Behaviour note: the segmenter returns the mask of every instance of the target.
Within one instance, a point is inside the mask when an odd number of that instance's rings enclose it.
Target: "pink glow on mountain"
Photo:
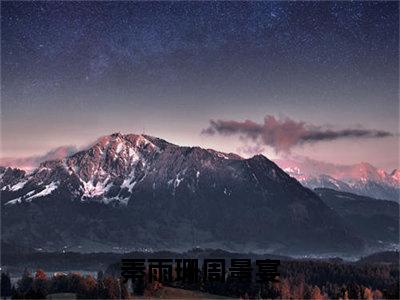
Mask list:
[[[319,176],[320,175],[328,175],[337,180],[356,181],[367,181],[384,182],[397,185],[400,184],[400,171],[396,170],[389,174],[385,170],[377,168],[366,162],[362,162],[354,165],[341,165],[323,162],[304,157],[294,159],[279,159],[275,161],[279,166],[296,178],[301,181],[304,181],[310,178]]]
[[[399,184],[400,184],[400,169],[395,169],[391,174],[391,176],[393,179],[394,180]]]
[[[76,146],[60,146],[42,155],[38,155],[19,158],[13,157],[5,157],[0,158],[0,166],[4,166],[17,168],[29,171],[37,167],[42,162],[50,160],[55,160],[64,158],[74,153],[78,150]]]

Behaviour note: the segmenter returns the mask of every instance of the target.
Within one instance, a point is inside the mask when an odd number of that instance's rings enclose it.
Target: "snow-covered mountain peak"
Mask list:
[[[102,151],[113,150],[117,153],[119,153],[123,150],[130,149],[134,150],[138,149],[142,149],[146,147],[153,149],[157,149],[158,147],[143,135],[130,134],[124,135],[120,133],[113,133],[113,134],[101,137],[95,143],[91,148],[96,147]]]
[[[390,176],[391,176],[393,180],[399,184],[400,184],[400,169],[397,169],[393,170]]]
[[[377,168],[366,162],[361,162],[361,163],[354,165],[347,176],[350,176],[352,180],[377,181],[383,181],[387,179],[388,175],[384,170],[380,169]],[[344,179],[346,175],[345,176],[337,179]]]
[[[65,158],[57,160],[46,161],[42,163],[30,174],[20,182],[2,185],[2,190],[20,190],[25,192],[24,201],[29,196],[42,196],[41,192],[45,190],[45,195],[51,194],[63,185],[62,190],[68,190],[83,200],[87,198],[102,197],[110,192],[117,187],[120,189],[126,188],[130,193],[136,181],[147,174],[150,168],[150,161],[154,160],[163,150],[152,141],[158,142],[156,138],[151,139],[142,135],[114,133],[100,138],[88,148]],[[10,203],[21,202],[15,201]]]
[[[83,187],[84,196],[90,197],[102,195],[110,189],[118,178],[127,181],[124,185],[129,186],[134,179],[137,173],[146,171],[147,161],[151,159],[160,152],[160,148],[142,135],[135,135],[133,134],[123,135],[119,133],[115,133],[111,135],[102,137],[92,146],[88,149],[75,154],[65,159],[62,163],[68,171],[70,175],[75,174],[82,183]]]
[[[199,147],[181,147],[170,143],[162,139],[146,135],[113,133],[100,138],[89,147],[63,159],[42,162],[32,173],[8,182],[0,182],[0,186],[3,191],[19,191],[16,198],[10,204],[32,199],[36,195],[42,196],[41,192],[45,190],[45,196],[57,194],[61,192],[71,194],[77,199],[83,200],[96,198],[103,202],[116,201],[125,204],[139,186],[147,185],[172,189],[168,192],[174,193],[179,184],[173,185],[167,184],[172,180],[179,179],[179,183],[185,180],[185,184],[198,181],[202,174],[221,167],[231,160],[242,160],[239,156],[216,151],[203,149]],[[193,191],[196,187],[191,187]]]

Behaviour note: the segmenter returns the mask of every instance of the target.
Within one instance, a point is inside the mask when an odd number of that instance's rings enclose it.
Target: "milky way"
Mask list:
[[[377,3],[369,2],[154,2],[2,2],[1,32],[2,114],[3,152],[9,155],[13,153],[21,155],[42,151],[60,144],[81,143],[112,131],[137,132],[145,131],[181,143],[210,146],[234,151],[238,145],[233,145],[201,136],[200,132],[211,119],[262,120],[265,114],[285,115],[312,123],[350,126],[357,125],[392,132],[397,131],[398,115],[398,80],[399,8],[396,2]],[[373,154],[364,152],[366,159]],[[387,147],[395,145],[392,140]],[[16,140],[16,133],[22,138]]]

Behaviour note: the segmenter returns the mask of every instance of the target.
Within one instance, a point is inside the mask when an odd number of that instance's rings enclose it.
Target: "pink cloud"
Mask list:
[[[252,140],[258,145],[271,146],[277,153],[282,152],[289,152],[293,147],[304,144],[322,141],[331,141],[339,139],[366,138],[381,138],[395,136],[390,132],[379,130],[364,129],[354,128],[350,128],[339,130],[328,129],[301,121],[296,121],[289,118],[279,119],[268,114],[264,119],[264,123],[259,123],[249,120],[242,121],[226,120],[210,120],[210,126],[202,131],[202,134],[209,135],[219,134],[228,136],[235,135]]]
[[[26,170],[30,170],[36,168],[42,162],[50,160],[54,160],[61,159],[70,155],[78,151],[77,147],[70,145],[66,146],[61,146],[51,150],[43,155],[39,155],[27,157],[20,158],[10,157],[4,158],[0,158],[0,165],[3,166],[12,167]]]

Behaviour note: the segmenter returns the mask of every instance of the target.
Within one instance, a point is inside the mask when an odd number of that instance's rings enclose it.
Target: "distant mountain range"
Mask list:
[[[378,199],[390,200],[399,202],[400,196],[400,169],[394,169],[390,174],[384,171],[364,162],[358,164],[345,166],[323,163],[307,159],[302,161],[288,160],[287,161],[281,160],[276,162],[290,175],[295,178],[305,186],[312,189],[317,188],[327,188],[334,189],[339,191],[348,192]]]
[[[273,161],[291,176],[295,178],[305,186],[312,189],[319,188],[327,188],[334,189],[339,191],[348,192],[378,199],[383,199],[400,202],[400,169],[395,169],[388,173],[385,170],[377,168],[368,163],[364,162],[352,165],[338,165],[310,159],[311,158],[302,157],[295,159],[278,159]],[[74,146],[69,145],[67,146],[61,146],[51,150],[45,154],[21,158],[4,157],[0,159],[0,166],[10,167],[19,169],[30,172],[38,167],[41,163],[51,160],[59,160],[78,152],[78,148]]]
[[[369,246],[384,248],[395,242],[392,236],[383,238],[383,245],[375,239],[369,239],[352,224],[348,222],[346,215],[330,206],[313,191],[303,186],[266,157],[259,154],[246,160],[240,156],[197,147],[182,147],[153,136],[115,133],[101,138],[86,150],[80,151],[64,158],[42,162],[37,168],[29,172],[11,168],[0,168],[2,241],[43,250],[105,251],[160,250],[184,251],[195,247],[283,254],[315,254],[364,253]]]

